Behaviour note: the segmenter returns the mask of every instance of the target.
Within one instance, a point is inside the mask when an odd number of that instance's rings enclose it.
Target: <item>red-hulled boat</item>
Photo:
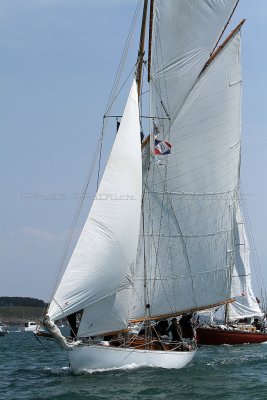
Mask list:
[[[242,328],[228,327],[224,325],[223,326],[213,327],[200,327],[196,329],[197,335],[197,341],[198,345],[219,345],[226,344],[230,345],[247,344],[247,343],[251,344],[267,342],[267,333],[254,330],[253,331],[253,327],[247,328]]]

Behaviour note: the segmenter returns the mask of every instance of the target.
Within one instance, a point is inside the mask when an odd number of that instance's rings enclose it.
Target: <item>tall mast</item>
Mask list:
[[[137,67],[136,76],[138,95],[139,101],[140,99],[142,83],[142,74],[144,55],[145,54],[144,49],[145,42],[146,26],[147,15],[148,5],[148,0],[144,0],[143,13],[141,30],[140,37],[139,46],[138,59],[138,63]],[[147,312],[149,312],[149,307],[147,296],[147,277],[145,253],[145,242],[144,245],[144,289],[143,287],[144,292],[144,296],[145,318],[145,338],[147,339],[149,335],[150,327],[150,320],[147,315]],[[143,233],[144,236],[144,212],[143,205],[142,203],[142,207],[143,217],[142,215],[143,223]],[[145,348],[149,348],[149,344],[146,344]],[[144,239],[145,241],[145,235],[144,237]]]
[[[151,71],[151,67],[152,49],[152,32],[153,28],[154,10],[154,0],[150,0],[150,12],[149,31],[149,35],[148,54],[148,82],[150,82]]]
[[[140,37],[139,45],[138,60],[137,70],[136,77],[138,88],[138,97],[140,97],[141,91],[142,75],[142,71],[144,55],[145,34],[146,30],[147,8],[148,10],[148,0],[144,0],[142,23]]]

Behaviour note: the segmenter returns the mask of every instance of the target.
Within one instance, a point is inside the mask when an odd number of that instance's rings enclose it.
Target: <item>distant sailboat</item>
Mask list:
[[[209,345],[232,344],[261,343],[267,341],[267,330],[263,322],[264,314],[259,305],[259,299],[257,299],[252,289],[251,281],[250,260],[250,251],[249,244],[241,211],[239,204],[237,202],[235,214],[235,227],[234,244],[235,248],[234,257],[234,264],[231,279],[231,293],[235,301],[225,306],[225,320],[223,324],[214,323],[205,325],[197,329],[198,343]]]
[[[238,196],[240,143],[240,105],[241,83],[239,49],[241,24],[218,52],[217,45],[237,5],[238,0],[150,0],[148,59],[143,59],[148,1],[144,0],[143,16],[136,73],[111,153],[94,201],[76,246],[53,294],[43,324],[67,351],[72,371],[77,374],[87,369],[121,367],[131,364],[168,368],[182,368],[191,361],[195,353],[195,340],[170,341],[156,333],[155,322],[231,302],[231,289],[228,283],[234,265],[231,254],[234,206]],[[141,89],[143,65],[148,66],[148,77],[150,84],[150,135],[140,145]],[[62,335],[54,322],[67,317],[71,326],[73,340]],[[141,336],[133,333],[133,325],[144,332]]]

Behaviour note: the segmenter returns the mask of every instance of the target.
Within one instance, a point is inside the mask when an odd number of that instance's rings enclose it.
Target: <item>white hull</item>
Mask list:
[[[120,368],[132,364],[144,366],[165,368],[172,369],[179,369],[185,367],[193,358],[195,354],[195,350],[186,352],[187,351],[172,351],[150,350],[140,350],[129,348],[119,348],[95,345],[81,345],[68,352],[69,360],[71,368],[74,374],[78,374],[84,371],[94,369],[100,369]]]

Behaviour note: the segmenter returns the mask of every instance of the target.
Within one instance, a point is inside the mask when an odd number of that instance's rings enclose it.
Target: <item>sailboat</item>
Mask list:
[[[250,248],[242,213],[239,203],[237,206],[235,220],[235,259],[234,266],[231,278],[231,290],[232,296],[235,300],[234,302],[226,305],[224,315],[224,323],[219,324],[213,322],[197,328],[197,336],[198,344],[209,345],[215,345],[228,344],[230,345],[260,343],[267,342],[267,330],[264,324],[264,314],[259,305],[260,301],[255,295],[252,288],[251,279],[250,256]]]
[[[238,0],[150,0],[144,0],[139,48],[135,74],[113,146],[94,200],[72,255],[57,280],[43,325],[67,352],[72,371],[76,374],[95,368],[120,368],[129,364],[178,369],[184,367],[193,359],[196,350],[195,339],[174,341],[155,333],[157,321],[167,320],[231,302],[231,290],[229,280],[233,267],[233,221],[239,186],[241,73],[240,68],[240,24],[223,46],[219,44],[237,5]],[[143,96],[144,68],[148,69],[149,95],[149,115],[143,115]],[[67,317],[72,330],[72,337],[64,337],[55,322]],[[140,135],[145,117],[150,122],[147,138]],[[145,50],[145,33],[149,30],[147,58]]]

